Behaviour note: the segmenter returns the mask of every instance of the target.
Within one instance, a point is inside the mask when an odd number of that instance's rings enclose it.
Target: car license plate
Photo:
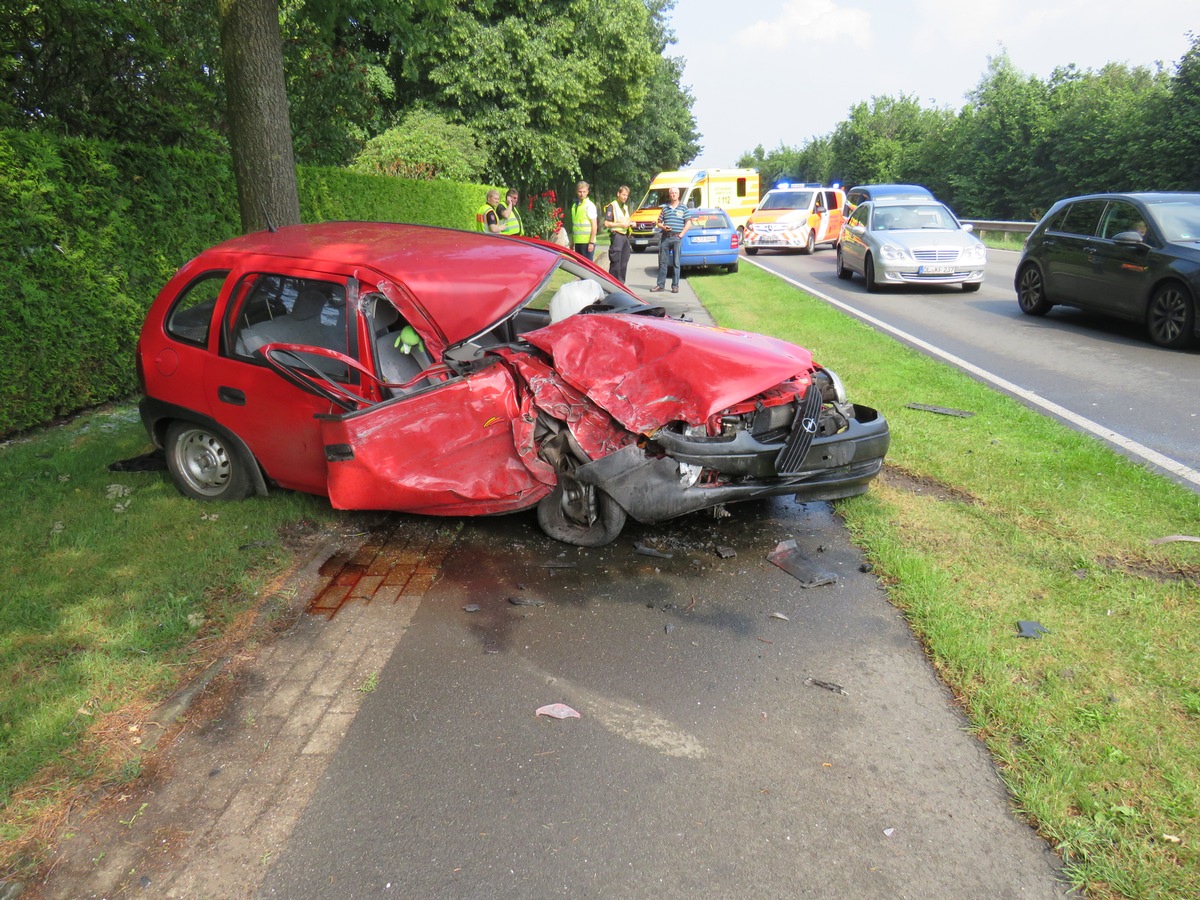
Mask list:
[[[927,275],[947,275],[955,273],[953,265],[925,265],[918,268],[918,274]]]
[[[702,235],[692,238],[692,243],[716,243],[718,237],[714,235]]]
[[[776,236],[767,235],[760,238],[760,243],[768,244],[779,243],[781,239]]]

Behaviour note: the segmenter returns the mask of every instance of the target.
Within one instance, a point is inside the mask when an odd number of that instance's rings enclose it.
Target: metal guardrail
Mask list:
[[[1022,222],[979,220],[965,220],[959,220],[966,224],[971,224],[976,231],[1001,231],[1028,235],[1036,226],[1036,222]]]

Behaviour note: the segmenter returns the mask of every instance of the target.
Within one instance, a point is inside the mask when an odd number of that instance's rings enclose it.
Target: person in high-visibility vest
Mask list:
[[[622,282],[625,281],[631,250],[630,236],[631,232],[631,219],[627,201],[630,193],[630,188],[623,184],[617,191],[615,200],[606,206],[604,224],[610,236],[609,263],[609,273]]]
[[[501,233],[507,235],[524,235],[523,225],[517,205],[519,194],[516,189],[510,188],[507,192],[506,198],[507,202],[499,204],[496,211],[501,225]]]
[[[501,224],[496,209],[499,204],[500,196],[497,190],[492,189],[486,193],[486,203],[480,207],[476,214],[476,230],[483,233],[501,233]]]
[[[575,251],[589,260],[593,260],[598,224],[598,215],[595,203],[588,199],[589,187],[588,182],[580,181],[577,185],[577,199],[572,205],[571,212],[572,244]]]

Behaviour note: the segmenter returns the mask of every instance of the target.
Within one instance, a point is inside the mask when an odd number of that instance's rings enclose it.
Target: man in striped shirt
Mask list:
[[[656,225],[660,230],[659,262],[656,287],[651,288],[651,292],[662,292],[665,288],[668,265],[672,265],[672,293],[678,293],[681,270],[681,258],[680,254],[682,237],[690,225],[687,209],[679,202],[679,189],[671,186],[668,190],[669,203],[662,206]]]

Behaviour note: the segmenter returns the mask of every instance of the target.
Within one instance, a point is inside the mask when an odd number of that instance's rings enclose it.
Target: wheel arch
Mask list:
[[[243,459],[252,463],[248,468],[254,492],[258,496],[267,496],[269,492],[268,480],[257,458],[241,438],[209,417],[188,408],[162,402],[146,397],[140,402],[139,409],[144,426],[155,447],[161,449],[165,447],[167,431],[174,422],[185,421],[210,429],[241,454]]]

